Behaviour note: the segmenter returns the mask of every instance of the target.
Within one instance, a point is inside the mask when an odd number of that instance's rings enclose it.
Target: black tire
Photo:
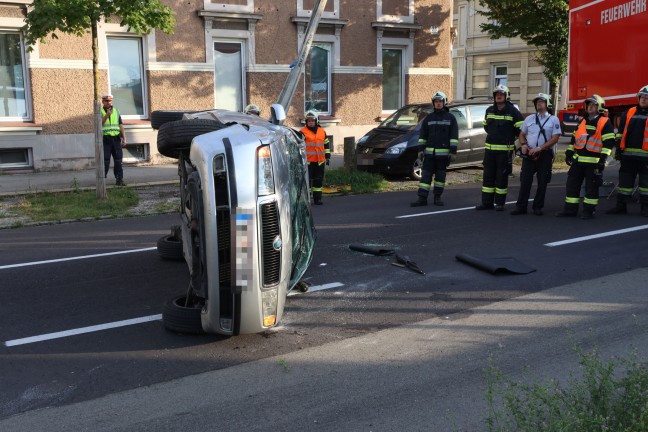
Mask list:
[[[179,120],[166,123],[161,126],[158,132],[157,142],[158,152],[165,156],[173,158],[178,158],[180,153],[189,150],[192,140],[197,136],[225,128],[227,126],[215,120],[201,119],[195,119],[191,120]]]
[[[182,119],[184,114],[191,114],[199,111],[181,110],[158,110],[151,113],[151,127],[157,130],[164,124],[168,122],[180,120]]]
[[[184,260],[183,251],[183,247],[182,240],[177,238],[173,235],[166,235],[157,240],[157,250],[160,257],[165,259],[172,260]]]
[[[424,154],[423,152],[420,152],[417,156],[413,163],[412,170],[411,168],[410,176],[413,180],[420,181],[422,174]]]
[[[164,305],[162,315],[163,326],[169,331],[188,334],[204,334],[201,322],[201,317],[202,303],[195,301],[186,308],[185,303],[186,295],[183,295],[167,300]]]

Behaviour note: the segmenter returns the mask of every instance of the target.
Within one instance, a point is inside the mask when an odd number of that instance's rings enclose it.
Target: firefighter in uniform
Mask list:
[[[317,112],[309,111],[305,115],[305,121],[306,125],[301,131],[305,138],[309,177],[311,184],[311,189],[313,197],[313,203],[316,205],[322,205],[322,192],[325,164],[329,165],[331,153],[330,152],[329,140],[323,128],[319,125]]]
[[[260,116],[260,111],[259,107],[255,104],[250,104],[246,106],[244,110],[244,113],[253,115]]]
[[[566,187],[566,197],[563,211],[555,215],[559,217],[573,217],[577,215],[580,199],[580,190],[584,179],[585,181],[585,194],[583,202],[583,211],[580,219],[593,219],[595,208],[598,203],[599,189],[606,160],[614,144],[615,135],[612,123],[605,115],[605,102],[601,96],[595,94],[585,100],[586,114],[573,135],[572,140],[566,151],[566,162],[570,167]]]
[[[510,101],[510,91],[505,85],[498,85],[493,89],[494,104],[487,109],[483,123],[487,134],[485,148],[486,148],[483,163],[483,179],[481,204],[476,206],[475,210],[485,210],[494,209],[502,212],[506,200],[508,177],[512,170],[512,158],[515,145],[514,143],[520,132],[524,119],[521,113]]]
[[[410,204],[412,207],[427,206],[427,201],[434,174],[434,185],[433,189],[434,199],[434,204],[440,206],[444,204],[440,199],[444,189],[446,176],[446,168],[456,157],[458,138],[458,127],[456,118],[451,114],[446,106],[447,98],[443,92],[437,91],[432,98],[433,111],[426,116],[422,124],[418,141],[424,152],[424,159],[421,178],[418,191],[418,200]]]
[[[616,207],[608,210],[606,214],[627,214],[627,203],[631,200],[637,175],[639,176],[639,187],[641,210],[641,215],[648,218],[648,85],[640,89],[638,93],[638,105],[631,108],[622,115],[617,138],[621,139],[616,150],[615,157],[620,160],[619,181]]]

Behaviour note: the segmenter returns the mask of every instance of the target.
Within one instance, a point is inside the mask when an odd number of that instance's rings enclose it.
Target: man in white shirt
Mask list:
[[[546,190],[551,177],[552,166],[554,155],[554,146],[561,135],[560,123],[557,117],[551,115],[548,111],[551,106],[550,97],[546,94],[541,93],[533,99],[536,112],[526,118],[521,128],[519,139],[521,146],[520,150],[523,158],[520,180],[521,185],[515,209],[511,211],[511,215],[521,215],[527,213],[527,206],[533,181],[534,173],[537,177],[537,190],[532,206],[534,215],[541,216],[543,212]]]

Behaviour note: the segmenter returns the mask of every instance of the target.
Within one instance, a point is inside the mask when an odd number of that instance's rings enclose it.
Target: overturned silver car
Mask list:
[[[256,116],[222,110],[189,113],[162,111],[152,112],[152,123],[158,126],[158,149],[163,155],[178,159],[180,182],[180,224],[158,242],[158,251],[164,258],[184,258],[191,272],[187,292],[167,301],[163,311],[163,324],[171,331],[190,333],[204,332],[231,335],[261,332],[278,324],[281,319],[288,291],[296,286],[310,263],[316,235],[311,213],[304,142],[299,133],[290,128],[273,124]],[[281,106],[272,107],[277,115],[286,117]]]

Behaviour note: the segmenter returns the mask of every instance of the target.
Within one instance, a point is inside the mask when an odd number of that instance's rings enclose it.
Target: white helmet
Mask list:
[[[317,126],[319,123],[319,117],[316,111],[311,110],[305,113],[305,120],[314,119]]]
[[[447,97],[444,92],[440,91],[438,91],[433,95],[432,100],[433,103],[436,100],[441,100],[443,101],[443,105],[446,106],[448,101]]]
[[[543,93],[539,93],[532,101],[537,111],[537,107],[536,105],[538,100],[544,100],[546,104],[547,109],[553,108],[552,107],[551,99],[549,95]]]
[[[247,114],[260,115],[260,110],[258,106],[254,104],[250,104],[245,107],[244,112],[245,113]]]

